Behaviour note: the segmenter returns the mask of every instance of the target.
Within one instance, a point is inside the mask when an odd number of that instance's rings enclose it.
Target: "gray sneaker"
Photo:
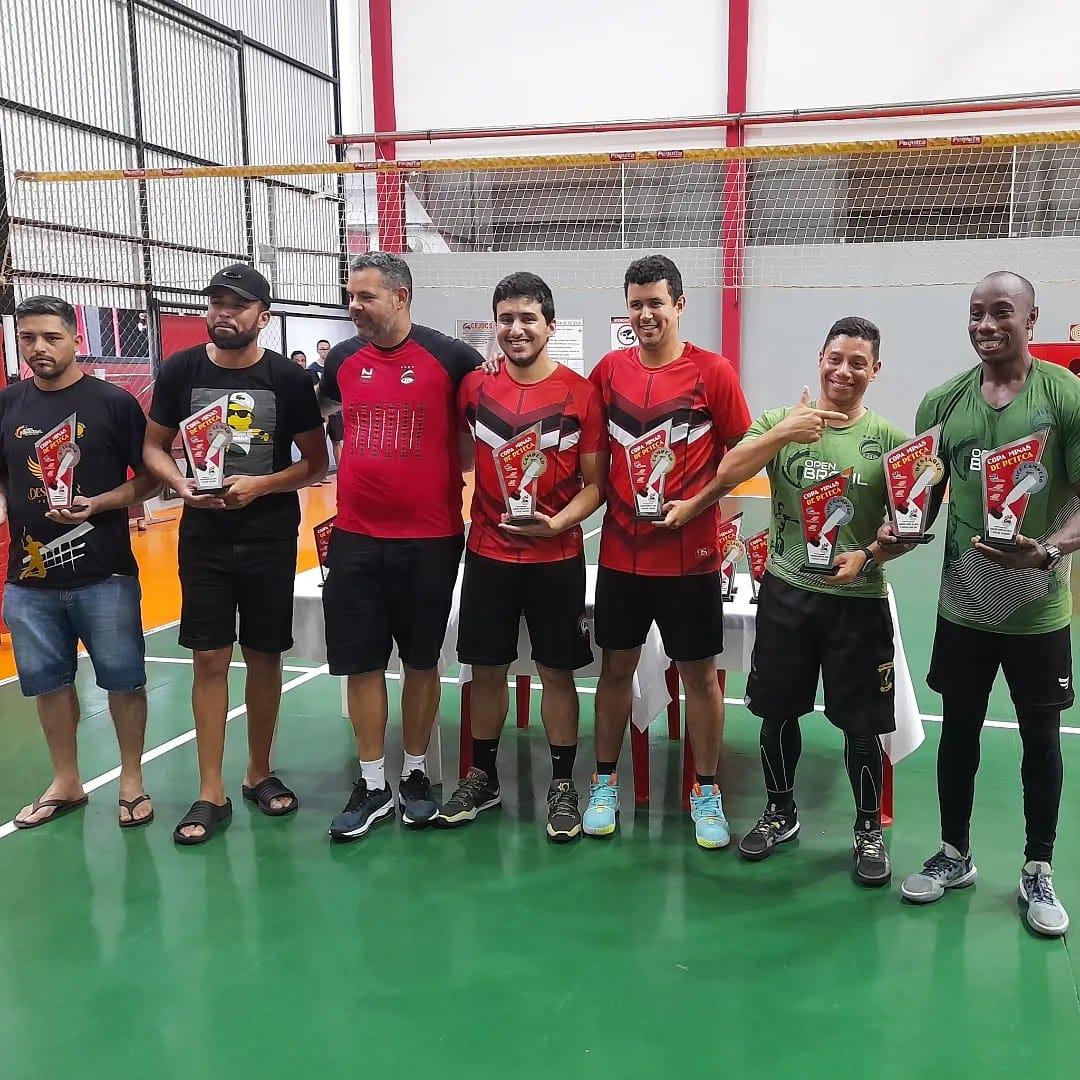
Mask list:
[[[582,820],[579,804],[579,796],[571,780],[559,780],[552,783],[547,795],[548,815],[546,829],[546,834],[551,841],[557,843],[568,843],[580,837],[582,830]]]
[[[970,853],[965,857],[955,858],[948,855],[943,848],[923,864],[922,870],[905,878],[901,885],[901,893],[904,898],[914,903],[929,903],[940,899],[947,889],[968,887],[976,882],[977,872]]]
[[[1069,926],[1069,915],[1056,896],[1052,884],[1052,867],[1048,862],[1030,861],[1023,866],[1018,890],[1019,898],[1027,904],[1026,920],[1029,926],[1039,934],[1050,937],[1058,937],[1065,934]]]
[[[432,826],[438,829],[447,829],[465,826],[474,820],[480,812],[497,806],[502,802],[499,788],[493,785],[485,772],[476,767],[472,767],[460,782],[448,801],[441,807],[438,814],[431,822]]]

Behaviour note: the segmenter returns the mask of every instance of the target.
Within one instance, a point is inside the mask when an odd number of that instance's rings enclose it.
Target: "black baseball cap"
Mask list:
[[[215,290],[227,289],[245,299],[262,303],[268,309],[271,305],[271,292],[269,283],[265,277],[249,265],[242,263],[236,263],[219,270],[212,278],[208,286],[201,292],[205,295],[211,295]]]

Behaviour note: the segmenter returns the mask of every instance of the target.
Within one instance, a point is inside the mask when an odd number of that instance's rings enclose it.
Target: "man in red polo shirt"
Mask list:
[[[473,766],[433,822],[439,828],[461,827],[501,801],[496,761],[499,739],[508,709],[507,672],[517,655],[520,621],[524,614],[543,691],[542,718],[549,741],[552,765],[546,832],[552,842],[569,842],[581,836],[581,814],[572,776],[578,742],[578,702],[573,671],[593,661],[585,618],[585,566],[581,522],[599,506],[605,479],[607,450],[602,409],[596,388],[586,379],[549,358],[547,344],[555,328],[555,307],[550,287],[534,273],[514,273],[499,282],[492,298],[498,338],[505,360],[494,377],[478,371],[466,376],[459,393],[461,420],[472,437],[467,450],[475,455],[475,485],[462,589],[458,643],[459,660],[473,666],[471,705]]]
[[[686,721],[698,772],[690,803],[697,843],[706,848],[724,847],[731,841],[715,779],[722,736],[723,701],[716,677],[715,657],[724,646],[715,503],[721,491],[714,474],[725,449],[742,438],[752,420],[734,371],[726,359],[680,339],[679,319],[686,303],[680,271],[669,258],[655,254],[632,262],[626,273],[624,287],[630,321],[639,345],[607,354],[589,375],[601,394],[607,417],[611,456],[607,509],[603,525],[595,606],[595,637],[604,654],[596,698],[596,771],[582,825],[586,834],[603,837],[615,831],[618,811],[617,762],[631,708],[632,683],[640,652],[653,621],[658,625],[667,655],[677,664],[686,695]]]
[[[405,260],[387,253],[369,253],[352,259],[348,282],[349,312],[364,343],[356,352],[330,354],[320,389],[325,412],[343,412],[344,440],[338,475],[338,512],[329,547],[323,600],[329,672],[348,677],[348,707],[357,742],[361,774],[343,811],[330,823],[330,837],[337,841],[359,840],[375,825],[394,817],[394,799],[385,778],[384,739],[387,716],[385,672],[395,641],[404,667],[401,703],[404,759],[398,796],[404,826],[423,827],[438,814],[426,772],[426,752],[440,697],[439,660],[463,543],[461,459],[458,447],[456,397],[460,381],[483,361],[478,353],[462,342],[411,321],[412,277]]]

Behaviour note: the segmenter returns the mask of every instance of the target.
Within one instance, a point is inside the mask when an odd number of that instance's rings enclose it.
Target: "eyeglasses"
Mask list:
[[[230,406],[228,411],[229,415],[237,417],[239,419],[245,419],[250,418],[252,414],[252,410],[244,408],[239,408],[232,406]]]

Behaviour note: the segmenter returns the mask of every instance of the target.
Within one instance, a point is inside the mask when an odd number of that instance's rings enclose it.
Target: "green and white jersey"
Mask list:
[[[886,581],[880,566],[846,586],[831,585],[828,577],[802,573],[800,567],[806,562],[806,548],[801,524],[800,491],[847,469],[853,470],[847,494],[854,507],[853,520],[840,528],[836,548],[838,553],[871,544],[888,511],[882,459],[886,453],[907,441],[907,435],[870,410],[855,423],[844,428],[827,428],[818,443],[808,445],[795,443],[783,447],[767,466],[772,503],[767,570],[789,584],[813,592],[877,598],[886,596]],[[744,437],[744,441],[758,438],[781,422],[791,411],[791,406],[765,412],[754,421]]]
[[[1049,432],[1041,460],[1050,477],[1043,490],[1031,496],[1020,529],[1023,535],[1043,542],[1080,508],[1073,484],[1080,480],[1080,379],[1065,368],[1035,359],[1026,384],[1017,397],[1002,409],[993,409],[982,396],[980,364],[930,391],[918,409],[915,426],[917,433],[944,421],[939,453],[949,473],[948,521],[939,600],[939,615],[956,624],[1008,634],[1040,634],[1069,625],[1072,606],[1070,583],[1071,558],[1065,557],[1054,572],[1037,569],[1010,570],[998,566],[970,546],[972,537],[984,533],[981,459],[988,451],[1046,428]]]

